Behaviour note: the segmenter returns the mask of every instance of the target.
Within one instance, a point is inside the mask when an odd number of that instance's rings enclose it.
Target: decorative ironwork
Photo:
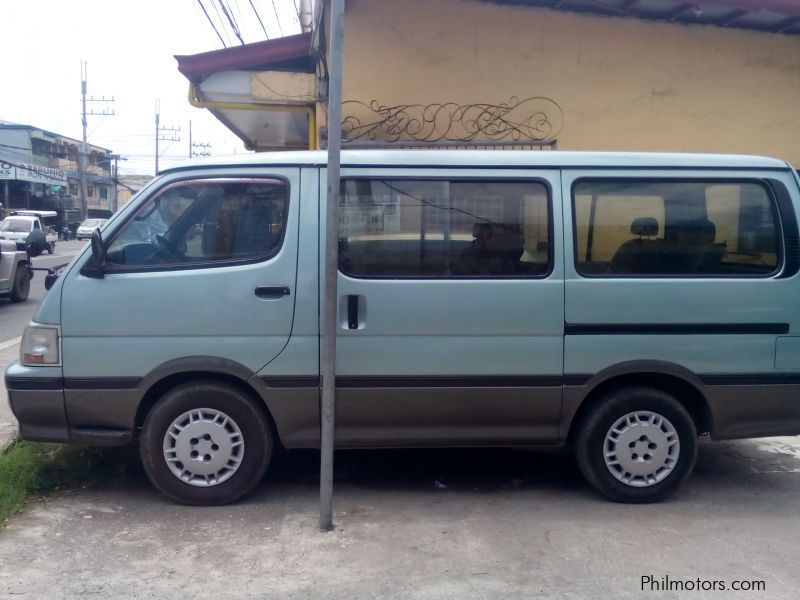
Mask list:
[[[542,97],[534,97],[521,100],[513,96],[508,103],[459,105],[455,103],[413,104],[386,106],[373,99],[369,104],[354,100],[343,101],[342,140],[344,144],[356,141],[394,142],[463,143],[499,142],[512,144],[543,143],[555,140],[563,124],[563,111],[555,101]]]

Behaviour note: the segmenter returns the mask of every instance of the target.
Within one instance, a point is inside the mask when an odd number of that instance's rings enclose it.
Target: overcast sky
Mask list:
[[[88,61],[88,97],[114,97],[114,116],[88,116],[88,142],[111,150],[129,159],[120,163],[120,174],[152,174],[154,169],[155,133],[155,99],[160,99],[161,126],[180,127],[180,142],[160,141],[160,169],[188,159],[188,126],[192,120],[193,141],[210,143],[213,155],[245,152],[243,144],[206,110],[191,107],[187,101],[188,81],[178,70],[174,55],[198,53],[222,48],[222,43],[201,9],[202,2],[228,46],[239,44],[222,11],[221,4],[229,8],[246,43],[267,39],[253,9],[254,5],[270,38],[282,35],[291,35],[300,32],[296,9],[298,0],[273,0],[245,0],[19,0],[5,0],[2,7],[2,34],[0,38],[3,77],[0,86],[0,120],[27,124],[78,139],[82,138],[81,115],[81,60]],[[87,110],[102,111],[104,103],[87,103]]]

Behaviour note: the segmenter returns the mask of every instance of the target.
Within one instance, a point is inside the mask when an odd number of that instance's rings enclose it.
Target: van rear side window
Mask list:
[[[541,277],[550,272],[550,208],[547,188],[540,182],[351,179],[343,181],[339,217],[339,267],[342,272],[357,277],[424,277],[447,278],[472,277]]]
[[[573,191],[573,208],[575,227],[576,269],[583,276],[713,276],[732,277],[767,276],[777,271],[780,261],[781,237],[775,202],[764,185],[754,182],[727,182],[611,180],[585,181],[577,182]]]

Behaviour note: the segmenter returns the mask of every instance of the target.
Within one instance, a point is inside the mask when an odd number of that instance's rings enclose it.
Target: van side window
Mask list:
[[[143,204],[133,219],[129,220],[114,237],[107,250],[107,262],[112,269],[114,265],[123,267],[195,265],[225,261],[265,258],[277,253],[283,238],[288,206],[288,184],[280,180],[261,180],[189,181],[169,186]]]
[[[542,277],[550,271],[550,222],[548,189],[540,182],[347,179],[343,181],[339,217],[339,266],[341,271],[352,276],[377,277],[428,277],[447,278],[470,277]]]
[[[766,187],[757,182],[643,181],[584,180],[577,183],[573,191],[573,209],[575,228],[576,269],[583,276],[766,276],[776,272],[780,263],[781,236],[775,203]]]

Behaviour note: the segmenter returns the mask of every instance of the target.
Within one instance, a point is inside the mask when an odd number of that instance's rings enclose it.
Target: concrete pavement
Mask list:
[[[591,491],[569,456],[512,450],[430,450],[339,452],[336,457],[335,532],[318,533],[318,453],[291,453],[251,496],[233,506],[209,508],[182,507],[168,502],[149,486],[132,450],[127,469],[119,478],[91,489],[70,490],[29,506],[0,533],[0,596],[27,598],[300,598],[520,599],[525,598],[720,598],[795,599],[800,583],[797,561],[800,551],[800,444],[797,437],[701,445],[696,471],[672,500],[660,504],[637,506],[608,503]],[[642,583],[642,577],[717,587],[717,591],[660,591]],[[744,580],[765,590],[732,592],[729,587]]]

